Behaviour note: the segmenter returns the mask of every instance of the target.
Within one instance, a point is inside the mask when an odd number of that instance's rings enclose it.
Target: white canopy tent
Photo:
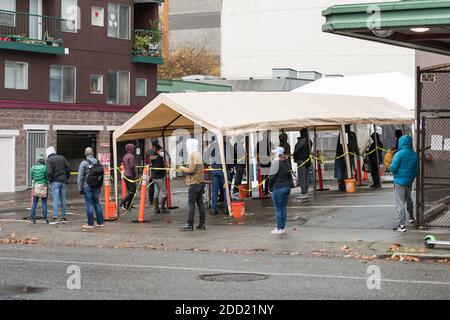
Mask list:
[[[411,111],[415,111],[415,82],[414,78],[403,73],[399,72],[390,72],[386,73],[381,73],[339,77],[325,77],[293,90],[293,92],[328,94],[348,95],[370,97],[383,97]],[[369,142],[370,131],[369,127],[359,127],[357,130],[358,140],[361,144],[360,147],[364,149]]]
[[[414,78],[400,72],[391,72],[387,73],[382,73],[340,77],[327,77],[319,79],[292,91],[294,92],[332,94],[360,96],[373,97],[383,97],[409,110],[415,110],[415,83]]]
[[[158,137],[166,137],[177,129],[186,129],[193,132],[195,126],[200,126],[216,134],[218,141],[223,141],[224,136],[270,130],[282,129],[287,130],[297,130],[304,127],[319,127],[323,126],[342,127],[346,124],[371,124],[375,123],[392,124],[411,124],[414,120],[413,114],[401,106],[384,98],[362,97],[354,96],[289,92],[208,92],[206,93],[185,93],[161,94],[114,132],[113,137],[115,188],[115,194],[117,203],[117,141],[141,138]],[[223,145],[219,143],[222,163],[226,163]],[[228,176],[224,165],[224,177]],[[230,200],[229,192],[226,197]]]

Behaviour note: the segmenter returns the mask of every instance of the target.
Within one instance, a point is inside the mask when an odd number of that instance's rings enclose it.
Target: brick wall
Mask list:
[[[16,139],[16,187],[21,188],[26,186],[26,149],[27,145],[26,136],[26,130],[23,129],[24,124],[29,124],[50,125],[50,130],[55,125],[103,125],[105,129],[97,134],[97,152],[109,152],[109,148],[100,147],[100,142],[105,142],[110,140],[110,133],[106,130],[106,126],[120,126],[135,114],[133,113],[109,112],[75,111],[51,110],[2,109],[1,112],[0,130],[19,130],[20,134]],[[57,131],[53,130],[47,131],[47,146],[56,146],[57,140]]]

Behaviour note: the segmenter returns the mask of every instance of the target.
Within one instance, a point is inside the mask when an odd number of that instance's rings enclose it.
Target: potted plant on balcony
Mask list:
[[[137,31],[135,34],[134,46],[133,50],[133,54],[138,55],[147,55],[148,53],[148,47],[150,39],[148,35],[145,35],[145,33]]]
[[[152,20],[154,21],[150,21],[149,40],[149,54],[152,56],[159,56],[160,54],[160,43],[162,38],[162,34],[160,28],[160,21],[158,20]]]

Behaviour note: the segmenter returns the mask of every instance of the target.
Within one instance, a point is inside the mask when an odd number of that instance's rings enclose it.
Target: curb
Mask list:
[[[446,259],[450,260],[450,253],[446,254],[425,253],[405,253],[397,252],[390,255],[388,254],[384,256],[393,257],[399,257],[397,258],[404,257],[414,257],[419,258],[423,260],[441,260]]]

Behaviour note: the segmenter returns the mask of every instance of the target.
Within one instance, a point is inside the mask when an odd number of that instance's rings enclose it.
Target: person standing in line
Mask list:
[[[91,147],[87,147],[85,150],[86,159],[81,162],[79,168],[78,181],[77,179],[79,193],[84,196],[87,218],[87,224],[83,225],[83,229],[90,229],[94,228],[94,210],[97,224],[98,227],[104,227],[103,213],[102,208],[99,202],[100,191],[103,184],[104,175],[103,172],[103,167],[100,163],[94,156],[94,152]]]
[[[412,144],[412,138],[406,135],[400,138],[397,152],[395,154],[391,164],[390,169],[394,176],[394,190],[397,214],[398,216],[398,226],[392,229],[395,231],[404,232],[406,231],[406,221],[407,217],[406,213],[408,212],[410,225],[415,223],[413,212],[413,201],[411,196],[412,190],[412,185],[414,180],[418,174],[419,168],[419,158],[417,154],[413,149]]]
[[[125,173],[124,173],[127,190],[127,194],[125,198],[121,202],[121,206],[123,210],[130,210],[136,191],[136,182],[134,181],[136,178],[136,172],[134,152],[135,148],[134,144],[130,143],[130,144],[125,145],[126,154],[123,158],[123,161],[125,169]]]
[[[156,157],[156,148],[161,145],[159,145],[159,140],[156,138],[152,138],[151,141],[151,146],[146,153],[145,158],[145,164],[149,166],[149,169],[151,169],[152,163],[152,159],[153,161]],[[155,186],[152,182],[152,179],[150,175],[148,183],[148,191],[149,202],[151,206],[153,205],[154,201],[155,190]]]
[[[335,177],[338,181],[339,191],[346,191],[345,181],[348,177],[346,162],[344,155],[344,149],[343,145],[341,141],[341,133],[340,133],[337,140],[336,155],[337,159],[335,160],[334,171]],[[360,154],[358,144],[356,133],[351,130],[351,125],[345,125],[345,132],[347,135],[347,145],[349,154],[350,168],[351,169],[350,176],[352,176],[355,169],[355,154],[358,158]]]
[[[158,145],[155,151],[156,152],[153,160],[152,161],[152,166],[158,169],[151,169],[151,177],[155,185],[155,189],[156,195],[154,202],[155,208],[155,214],[167,214],[171,212],[166,208],[167,196],[166,173],[166,170],[161,170],[161,168],[165,168],[164,163],[164,151],[162,147]]]
[[[399,147],[399,140],[403,135],[403,131],[399,129],[395,130],[396,143],[394,151],[397,151]]]
[[[270,174],[271,158],[271,153],[274,148],[273,144],[270,140],[270,132],[262,132],[262,140],[258,141],[256,145],[256,154],[258,158],[260,164],[261,176],[263,182],[264,180],[264,195],[269,195],[269,187],[268,178]]]
[[[288,161],[283,147],[277,147],[273,152],[275,155],[276,159],[272,162],[269,180],[269,188],[272,193],[273,202],[276,209],[277,228],[270,232],[274,234],[284,234],[285,232],[287,214],[286,209],[293,184],[293,179]]]
[[[52,146],[46,149],[46,154],[47,158],[46,163],[48,177],[49,183],[51,187],[53,200],[53,219],[49,224],[57,224],[58,222],[59,211],[58,209],[59,201],[61,204],[61,218],[60,223],[67,223],[66,214],[66,190],[69,178],[70,178],[70,171],[68,163],[66,159],[61,155],[57,155],[55,148]]]
[[[33,201],[31,209],[30,218],[30,224],[36,224],[35,216],[36,212],[36,208],[38,204],[39,199],[43,200],[42,201],[42,207],[43,223],[47,224],[49,223],[48,218],[47,200],[48,198],[48,182],[47,169],[43,155],[40,155],[37,160],[35,165],[32,167],[30,172],[33,190]]]
[[[206,150],[204,154],[204,160],[212,170],[211,173],[212,182],[211,203],[211,209],[214,215],[218,215],[218,204],[219,200],[221,194],[222,196],[222,202],[226,204],[227,203],[226,196],[226,182],[224,176],[223,169],[223,165],[220,156],[219,144],[218,143],[215,136],[211,136],[211,142]],[[229,181],[230,177],[229,172],[227,172],[227,178]],[[227,146],[225,142],[224,146],[225,154]],[[227,214],[227,208],[224,213]]]
[[[238,135],[237,140],[234,146],[235,166],[235,179],[233,191],[233,195],[234,197],[238,197],[239,189],[238,189],[242,182],[243,177],[246,165],[246,158],[245,137],[242,135]]]
[[[309,198],[308,192],[309,190],[309,173],[311,165],[311,154],[312,142],[309,138],[307,128],[300,129],[300,136],[297,143],[296,143],[293,156],[294,156],[294,160],[297,165],[298,183],[301,189],[301,194],[300,199],[305,200]]]
[[[372,142],[367,151],[371,166],[371,173],[373,184],[369,187],[376,189],[381,188],[381,184],[379,170],[379,165],[383,158],[383,153],[382,149],[384,146],[382,142],[378,133],[373,133],[371,136]]]
[[[186,145],[188,156],[187,166],[179,166],[179,170],[186,175],[185,178],[186,185],[189,187],[188,192],[188,196],[189,214],[187,223],[179,229],[186,231],[194,231],[194,219],[196,204],[199,210],[199,223],[197,227],[198,230],[206,230],[205,225],[205,220],[206,214],[203,201],[203,195],[205,192],[205,186],[203,168],[203,159],[202,155],[199,151],[199,142],[195,139],[187,139]]]

